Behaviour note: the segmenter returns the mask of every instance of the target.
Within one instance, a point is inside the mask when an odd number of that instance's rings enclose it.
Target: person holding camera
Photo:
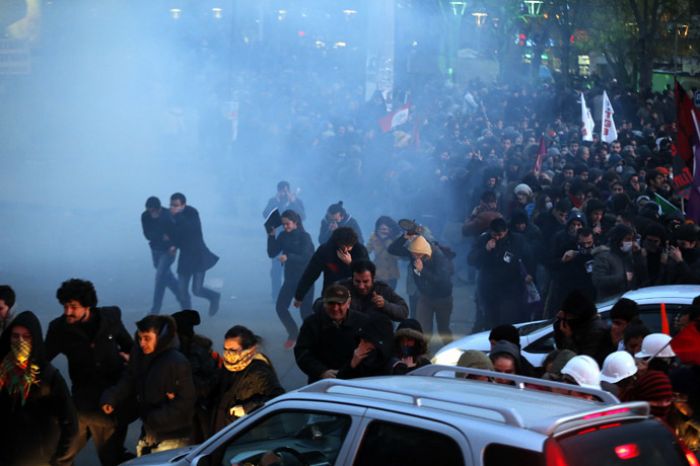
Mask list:
[[[686,224],[677,228],[673,235],[675,244],[669,244],[666,249],[666,258],[665,276],[662,283],[669,284],[700,284],[700,254],[698,254],[697,245],[698,233],[695,225]]]

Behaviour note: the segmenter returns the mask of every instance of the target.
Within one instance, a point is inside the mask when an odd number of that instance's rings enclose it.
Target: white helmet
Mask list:
[[[637,367],[633,357],[626,351],[617,351],[608,355],[604,361],[602,371],[599,380],[614,384],[637,373]]]
[[[671,336],[661,333],[652,333],[645,337],[642,342],[641,351],[635,354],[635,358],[644,359],[653,357],[666,358],[671,358],[676,356],[670,345]]]
[[[568,361],[567,363],[561,371],[562,376],[563,374],[569,375],[576,381],[579,386],[586,388],[600,389],[600,370],[598,364],[592,357],[585,355],[577,355]]]

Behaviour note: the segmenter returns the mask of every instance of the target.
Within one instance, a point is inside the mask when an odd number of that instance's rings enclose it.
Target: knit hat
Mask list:
[[[566,296],[562,304],[561,309],[565,312],[574,316],[577,318],[586,320],[592,318],[597,312],[595,305],[588,297],[578,290],[574,290]]]
[[[518,195],[519,194],[523,194],[528,196],[532,196],[533,192],[531,188],[527,184],[523,183],[516,185],[514,189],[514,194]]]
[[[518,346],[510,342],[505,340],[501,340],[493,345],[489,355],[492,360],[500,354],[505,354],[511,356],[515,361],[516,366],[519,371],[520,361],[520,352]]]
[[[668,376],[661,371],[649,370],[637,380],[636,384],[631,388],[625,398],[628,400],[651,401],[670,401],[673,396],[673,392],[672,385]],[[651,412],[654,416],[663,417],[667,414],[670,408],[670,402],[668,407],[660,406],[651,406]]]
[[[639,316],[639,311],[637,303],[634,301],[626,298],[622,298],[613,305],[610,311],[610,320],[621,319],[630,322],[634,319]]]
[[[497,342],[504,340],[510,342],[519,347],[520,347],[520,336],[517,328],[510,324],[505,324],[494,327],[491,331],[489,335],[489,339]]]
[[[408,250],[412,253],[422,254],[423,255],[432,256],[432,249],[430,245],[426,239],[421,236],[417,236],[414,240],[410,242],[408,246]]]
[[[190,336],[194,335],[194,326],[199,325],[201,321],[198,311],[189,309],[187,309],[175,313],[171,315],[176,322],[177,332],[183,335]]]
[[[475,350],[467,350],[461,354],[457,364],[460,367],[470,368],[486,370],[493,370],[493,364],[489,357],[481,351]]]

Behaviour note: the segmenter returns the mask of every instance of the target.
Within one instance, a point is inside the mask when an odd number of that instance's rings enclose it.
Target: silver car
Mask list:
[[[689,306],[695,297],[700,295],[700,285],[667,285],[643,288],[628,292],[621,296],[635,301],[639,305],[641,321],[653,332],[659,332],[661,327],[660,304],[666,304],[667,313],[671,325],[676,315],[683,309]],[[553,326],[553,320],[540,320],[534,322],[515,324],[519,331],[522,354],[534,367],[541,367],[546,355],[555,349]],[[490,352],[489,331],[484,331],[460,338],[441,348],[434,356],[432,362],[436,364],[455,366],[463,352],[467,350],[479,350],[485,352]],[[608,320],[609,311],[618,299],[602,302],[597,305],[599,313],[603,319]]]
[[[492,372],[442,366],[425,366],[406,376],[391,376],[352,380],[326,379],[273,399],[260,409],[228,426],[201,445],[149,455],[130,461],[126,465],[224,466],[274,464],[301,466],[358,465],[436,466],[571,465],[687,465],[692,454],[683,450],[670,430],[649,417],[649,406],[643,402],[621,404],[609,393],[546,381]],[[475,378],[506,380],[500,384]],[[552,392],[572,391],[575,397]]]

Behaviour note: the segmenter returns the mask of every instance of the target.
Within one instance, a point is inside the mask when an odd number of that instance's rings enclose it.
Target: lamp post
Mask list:
[[[439,4],[443,13],[447,26],[446,34],[442,35],[443,39],[443,53],[441,59],[443,71],[446,71],[449,76],[452,77],[459,48],[462,19],[466,11],[467,6],[467,2],[462,0],[442,0]]]
[[[543,2],[544,4],[543,0],[524,0],[524,2],[527,8],[529,17],[530,16],[539,16],[542,8]]]

